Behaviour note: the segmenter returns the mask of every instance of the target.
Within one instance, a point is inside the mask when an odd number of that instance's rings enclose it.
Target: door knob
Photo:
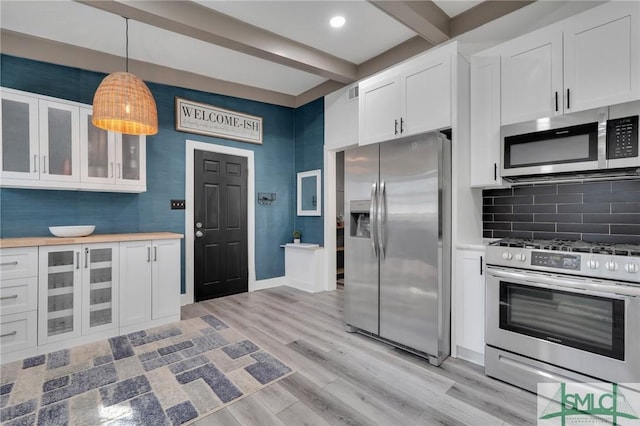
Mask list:
[[[201,226],[203,226],[201,222],[196,222],[195,227],[199,229],[203,227]]]
[[[195,235],[197,238],[201,238],[204,235],[202,231],[198,230],[199,231],[196,231]]]

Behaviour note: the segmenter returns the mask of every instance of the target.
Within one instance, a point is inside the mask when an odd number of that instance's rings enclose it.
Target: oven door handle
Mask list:
[[[489,275],[500,278],[522,281],[535,285],[537,283],[545,284],[551,286],[579,290],[597,292],[608,296],[613,295],[640,297],[640,286],[633,286],[621,284],[615,285],[600,283],[574,280],[570,279],[559,279],[542,275],[529,273],[525,274],[488,268]]]

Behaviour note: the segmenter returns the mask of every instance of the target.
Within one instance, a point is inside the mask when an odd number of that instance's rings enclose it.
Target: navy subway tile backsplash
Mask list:
[[[593,182],[542,184],[532,184],[503,189],[491,189],[483,191],[483,238],[523,238],[552,239],[556,238],[600,242],[640,244],[640,179]]]

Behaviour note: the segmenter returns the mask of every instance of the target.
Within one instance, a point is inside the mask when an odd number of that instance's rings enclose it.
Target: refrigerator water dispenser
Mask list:
[[[370,205],[370,200],[355,200],[350,202],[350,237],[366,238],[370,238],[370,215],[369,211]]]

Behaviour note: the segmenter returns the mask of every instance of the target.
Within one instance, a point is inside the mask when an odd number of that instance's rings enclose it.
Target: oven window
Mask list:
[[[625,302],[621,300],[529,286],[500,281],[500,328],[506,330],[542,339],[624,361],[624,317]]]

